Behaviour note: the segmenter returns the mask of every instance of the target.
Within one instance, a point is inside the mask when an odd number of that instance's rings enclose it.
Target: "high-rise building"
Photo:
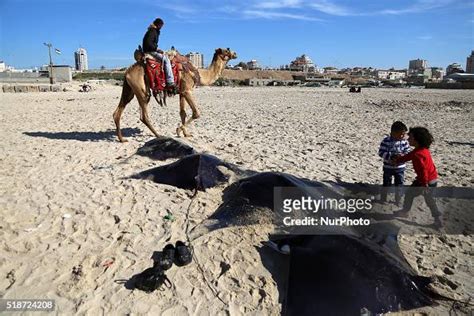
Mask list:
[[[83,48],[79,48],[75,53],[75,62],[76,70],[81,71],[88,70],[88,64],[87,51]]]
[[[409,63],[409,73],[415,73],[419,72],[423,73],[426,68],[427,68],[427,60],[417,59],[415,60],[410,60]]]
[[[190,52],[190,53],[186,55],[190,60],[193,65],[197,68],[204,68],[204,61],[203,54],[196,52]]]
[[[471,53],[471,55],[467,57],[466,68],[466,73],[474,73],[474,49]]]

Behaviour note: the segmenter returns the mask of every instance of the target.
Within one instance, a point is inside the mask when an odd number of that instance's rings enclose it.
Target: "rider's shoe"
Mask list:
[[[179,93],[178,88],[174,83],[167,83],[166,85],[166,89],[168,93],[169,94],[174,95]]]

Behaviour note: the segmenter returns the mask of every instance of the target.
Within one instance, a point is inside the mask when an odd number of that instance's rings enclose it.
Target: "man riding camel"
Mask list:
[[[143,38],[143,52],[154,56],[157,60],[161,60],[163,64],[166,78],[166,89],[171,92],[175,94],[177,93],[177,88],[174,82],[174,78],[171,66],[171,62],[163,51],[158,49],[158,42],[161,28],[163,27],[164,23],[161,18],[156,18],[153,22],[149,27]]]

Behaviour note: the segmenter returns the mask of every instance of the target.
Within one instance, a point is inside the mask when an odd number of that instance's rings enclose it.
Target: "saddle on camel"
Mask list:
[[[143,62],[145,66],[145,70],[147,86],[151,91],[154,97],[160,105],[163,105],[163,99],[166,105],[166,96],[173,96],[179,93],[180,89],[181,80],[180,71],[190,71],[196,74],[196,85],[199,85],[199,73],[197,69],[190,61],[188,57],[182,55],[172,47],[170,51],[164,52],[159,49],[159,53],[166,54],[170,61],[175,85],[171,90],[166,83],[166,76],[162,60],[157,59],[152,54],[144,53],[140,45],[134,54],[135,61]]]

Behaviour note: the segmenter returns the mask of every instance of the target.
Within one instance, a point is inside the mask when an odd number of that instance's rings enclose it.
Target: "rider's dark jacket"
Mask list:
[[[153,27],[149,27],[143,38],[143,43],[142,47],[144,52],[146,53],[151,52],[156,52],[158,47],[158,41],[160,33],[161,32],[157,29]]]

